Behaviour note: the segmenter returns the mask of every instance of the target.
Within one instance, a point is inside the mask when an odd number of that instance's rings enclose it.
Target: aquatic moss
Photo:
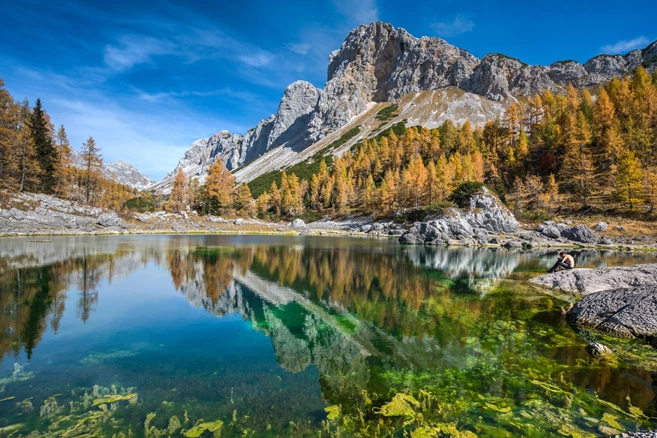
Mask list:
[[[138,395],[135,392],[130,394],[123,395],[117,394],[100,398],[93,401],[92,406],[98,406],[104,404],[110,404],[119,402],[123,401],[127,401],[131,403],[136,403]]]
[[[188,438],[196,438],[201,437],[203,433],[207,431],[213,433],[216,437],[220,436],[221,429],[224,423],[220,420],[213,422],[205,422],[201,423],[186,431],[185,430],[184,436]]]

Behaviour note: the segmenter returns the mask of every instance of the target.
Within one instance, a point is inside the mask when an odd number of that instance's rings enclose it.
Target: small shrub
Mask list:
[[[442,202],[436,203],[427,206],[406,210],[399,212],[395,215],[395,221],[401,223],[422,221],[431,216],[437,216],[445,213],[450,208],[456,207],[456,204],[449,202]]]
[[[381,121],[385,122],[396,116],[399,108],[397,104],[392,104],[388,106],[379,111],[375,117],[375,119]]]
[[[456,188],[448,198],[449,201],[454,202],[457,206],[461,208],[465,208],[470,205],[470,201],[475,194],[479,193],[486,184],[479,182],[469,181],[461,184]]]

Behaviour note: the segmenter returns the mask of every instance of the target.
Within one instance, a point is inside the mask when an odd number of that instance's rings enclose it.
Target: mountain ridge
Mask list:
[[[118,160],[110,163],[103,163],[101,170],[103,176],[124,185],[135,188],[141,191],[149,188],[157,182],[144,175],[134,166],[122,160]],[[85,167],[84,163],[84,159],[81,153],[75,149],[71,147],[71,158],[74,166],[81,169]]]
[[[395,28],[387,23],[375,22],[352,29],[341,46],[330,54],[325,87],[320,89],[305,81],[296,81],[286,88],[276,113],[265,119],[242,135],[222,131],[208,138],[195,141],[173,170],[153,188],[167,192],[178,169],[182,168],[188,178],[198,178],[202,183],[210,165],[219,157],[229,170],[241,169],[236,173],[238,181],[248,181],[262,172],[244,171],[244,167],[263,165],[258,158],[278,148],[291,158],[279,164],[288,166],[307,148],[349,124],[378,102],[394,102],[406,96],[428,91],[436,91],[454,87],[466,92],[457,99],[466,99],[465,105],[479,97],[501,106],[497,107],[500,116],[506,103],[547,90],[559,93],[570,83],[579,88],[592,86],[629,73],[642,64],[652,70],[657,64],[657,41],[625,55],[599,55],[582,64],[575,61],[558,61],[546,66],[530,65],[502,54],[488,54],[481,59],[437,37],[415,37],[402,28]],[[481,124],[481,114],[472,111],[472,123]],[[447,118],[452,118],[447,104]],[[271,170],[271,166],[264,165],[264,170]],[[418,124],[428,123],[420,118]]]

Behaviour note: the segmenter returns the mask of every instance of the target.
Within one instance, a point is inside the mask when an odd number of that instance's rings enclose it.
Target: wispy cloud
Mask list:
[[[433,23],[431,26],[438,36],[445,37],[453,37],[472,31],[475,26],[474,22],[461,15],[457,15],[452,21]]]
[[[239,55],[238,59],[245,64],[252,67],[265,67],[271,64],[275,56],[267,52],[262,51],[258,53],[254,53]]]
[[[613,54],[626,53],[635,49],[643,48],[649,44],[650,40],[646,36],[642,36],[629,40],[622,40],[612,44],[601,47],[601,52],[608,54]]]
[[[117,44],[113,44],[105,46],[104,62],[112,69],[119,71],[123,71],[132,68],[134,65],[149,62],[152,56],[160,55],[177,54],[177,49],[173,43],[150,37],[141,37],[134,35],[128,35],[120,38]]]
[[[286,45],[286,47],[293,52],[300,55],[306,55],[312,47],[308,44],[304,43],[290,43]]]
[[[333,4],[335,5],[337,12],[342,15],[350,21],[350,25],[368,24],[379,19],[379,13],[376,1],[374,0],[333,0]]]

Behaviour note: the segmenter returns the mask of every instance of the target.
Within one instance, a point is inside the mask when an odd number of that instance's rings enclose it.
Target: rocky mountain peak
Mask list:
[[[481,59],[437,37],[416,37],[404,30],[383,22],[375,22],[352,29],[338,49],[329,56],[327,82],[322,90],[305,81],[294,82],[285,89],[276,114],[264,119],[242,136],[223,131],[207,139],[201,139],[194,143],[174,170],[157,187],[161,188],[170,186],[175,171],[181,166],[188,177],[199,176],[202,180],[209,166],[220,156],[228,169],[233,170],[279,147],[281,155],[293,157],[330,134],[354,121],[377,102],[400,101],[404,96],[426,92],[438,93],[452,87],[460,89],[461,93],[439,93],[444,96],[450,95],[460,101],[447,106],[452,115],[464,113],[458,108],[488,101],[487,107],[498,105],[501,113],[508,102],[548,90],[559,93],[570,83],[577,87],[596,85],[632,72],[640,64],[652,70],[657,67],[657,41],[642,50],[636,50],[625,55],[600,55],[583,64],[573,61],[560,61],[548,66],[532,66],[502,54],[490,54]],[[475,110],[467,112],[473,123],[480,123],[484,112]],[[419,118],[413,123],[423,123]],[[430,115],[432,107],[425,112]],[[289,159],[279,161],[289,163]]]

